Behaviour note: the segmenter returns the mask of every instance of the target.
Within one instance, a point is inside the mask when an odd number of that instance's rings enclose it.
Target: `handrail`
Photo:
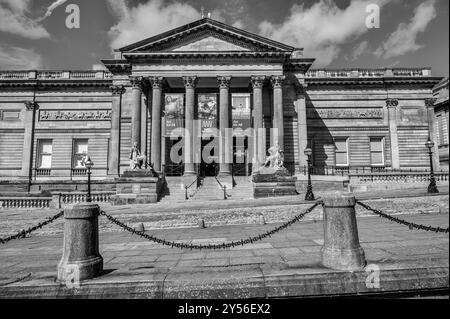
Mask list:
[[[223,190],[224,196],[225,201],[227,198],[228,200],[228,194],[226,192],[226,185],[222,185],[222,183],[218,180],[217,176],[214,176],[214,177],[218,183],[220,187]]]

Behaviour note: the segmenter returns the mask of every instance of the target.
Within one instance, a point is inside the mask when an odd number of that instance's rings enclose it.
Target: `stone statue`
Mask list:
[[[278,143],[277,142],[274,146],[270,147],[268,151],[270,155],[268,156],[264,165],[264,167],[268,168],[272,168],[276,170],[283,169],[284,167],[284,153]]]
[[[130,168],[131,170],[142,169],[142,168],[147,166],[146,163],[147,156],[146,158],[145,152],[141,154],[140,150],[138,149],[138,145],[135,141],[132,148],[131,148],[129,157],[130,161]]]

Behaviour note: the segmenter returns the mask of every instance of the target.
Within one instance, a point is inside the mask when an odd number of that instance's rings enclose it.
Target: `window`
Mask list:
[[[88,140],[86,139],[76,139],[78,140],[74,140],[73,147],[73,168],[78,169],[84,168],[84,166],[83,162],[88,152]]]
[[[378,137],[373,137],[371,138],[370,139],[370,145],[371,161],[371,165],[374,166],[384,166],[384,138]]]
[[[445,113],[441,114],[438,114],[437,117],[436,126],[435,124],[436,131],[436,135],[438,142],[438,146],[448,145],[448,127],[446,119]]]
[[[348,139],[346,138],[338,138],[336,139],[335,140],[335,156],[336,166],[348,166],[349,164],[348,151]]]
[[[39,149],[38,158],[38,168],[45,169],[49,169],[51,168],[52,158],[52,140],[39,140],[38,142],[39,146],[38,151]]]

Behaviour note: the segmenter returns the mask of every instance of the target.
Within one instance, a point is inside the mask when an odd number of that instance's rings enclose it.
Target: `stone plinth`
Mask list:
[[[64,213],[65,221],[63,255],[58,267],[58,273],[57,277],[59,281],[73,281],[75,285],[77,281],[94,278],[102,273],[103,269],[103,259],[99,253],[99,242],[98,219],[100,209],[97,204],[82,203],[76,205],[72,208],[66,209]]]
[[[290,196],[297,195],[296,188],[296,177],[292,176],[291,175],[288,170],[284,168],[276,170],[271,168],[267,168],[263,167],[258,171],[253,174],[252,178],[254,185],[254,198],[274,197],[281,196]]]
[[[111,196],[110,201],[112,205],[116,205],[139,204],[156,203],[158,200],[162,185],[162,181],[150,170],[130,170],[124,172],[122,176],[116,180],[116,195]]]
[[[359,270],[365,267],[366,262],[364,252],[360,245],[359,241],[356,217],[355,208],[355,196],[350,193],[336,192],[323,199],[324,213],[324,244],[322,248],[322,263],[325,267],[338,270],[351,271]]]

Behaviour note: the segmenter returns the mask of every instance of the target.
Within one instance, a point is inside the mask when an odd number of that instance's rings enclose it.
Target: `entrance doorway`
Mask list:
[[[252,172],[251,171],[252,167],[251,165],[251,161],[249,161],[249,156],[248,137],[241,137],[233,136],[233,176],[250,176]]]
[[[218,146],[212,137],[208,138],[203,138],[201,146],[201,154],[200,175],[203,177],[212,177],[217,175],[219,168],[218,150]]]

